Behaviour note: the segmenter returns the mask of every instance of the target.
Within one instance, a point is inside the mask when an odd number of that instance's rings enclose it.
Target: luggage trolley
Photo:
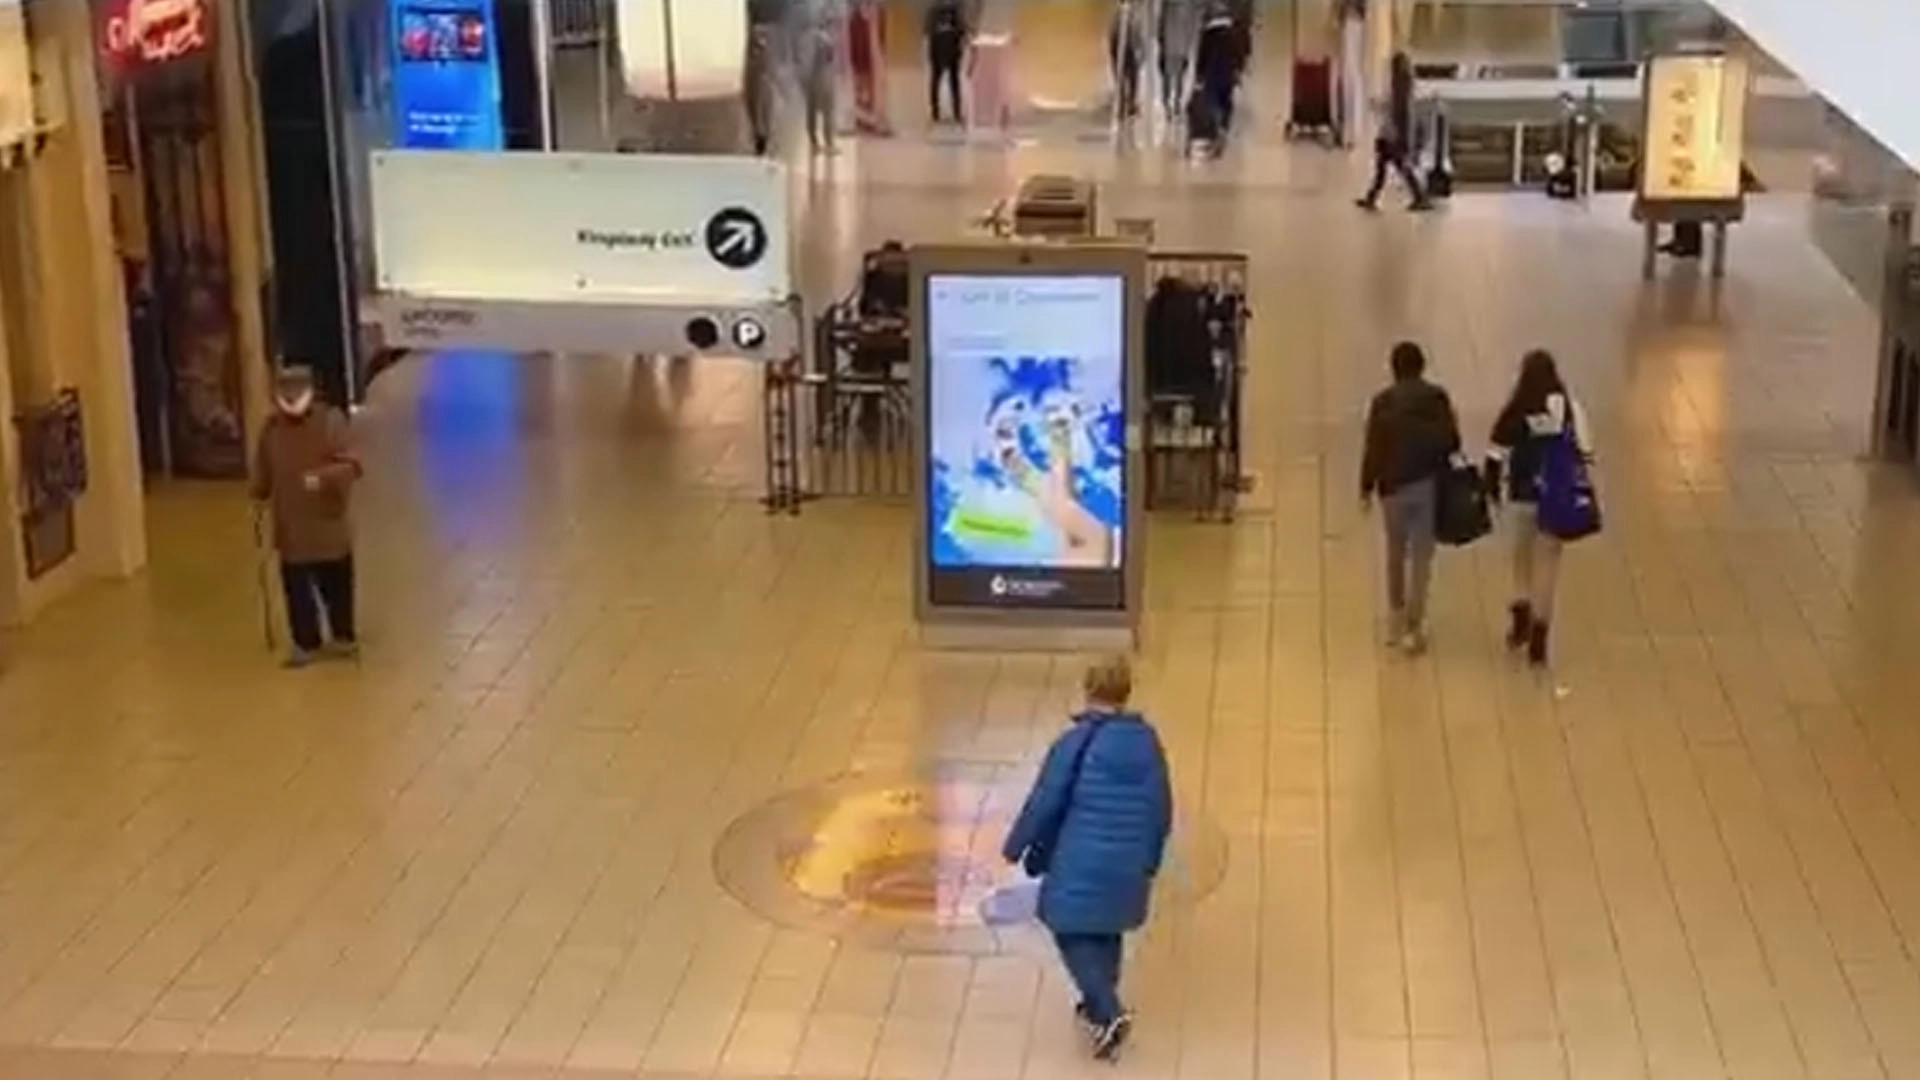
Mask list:
[[[1251,315],[1247,298],[1248,257],[1243,253],[1192,251],[1157,251],[1150,253],[1147,346],[1148,417],[1147,502],[1150,510],[1189,504],[1204,518],[1231,521],[1240,495],[1250,488],[1243,467],[1241,434],[1246,325]]]

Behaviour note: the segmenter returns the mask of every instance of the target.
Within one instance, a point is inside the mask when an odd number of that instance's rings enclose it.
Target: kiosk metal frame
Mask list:
[[[918,246],[909,250],[910,379],[913,405],[914,611],[927,643],[935,647],[995,649],[1124,650],[1134,646],[1142,612],[1146,513],[1144,337],[1148,252],[1136,244],[1091,242],[1068,245],[1000,243]],[[1003,605],[945,602],[935,596],[929,475],[932,467],[929,278],[942,275],[1015,278],[1070,277],[1118,278],[1123,299],[1124,487],[1117,605],[1056,605],[1012,599]],[[1008,574],[1045,573],[1048,568],[1008,568]]]

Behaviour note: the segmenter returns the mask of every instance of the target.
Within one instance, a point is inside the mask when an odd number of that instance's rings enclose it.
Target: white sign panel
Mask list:
[[[632,304],[696,302],[719,305],[782,302],[792,293],[787,228],[787,184],[784,166],[756,157],[536,153],[473,153],[395,150],[374,153],[372,179],[376,258],[381,291],[434,296],[543,302],[589,300]]]
[[[0,0],[0,146],[14,145],[32,138],[36,121],[34,100],[33,63],[22,0]]]
[[[604,303],[568,303],[434,298],[388,295],[380,300],[381,320],[387,346],[426,350],[469,348],[604,354],[731,355],[751,359],[792,356],[800,343],[793,309],[781,304],[716,308]]]

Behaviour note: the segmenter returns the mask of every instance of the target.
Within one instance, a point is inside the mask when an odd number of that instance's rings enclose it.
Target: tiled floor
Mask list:
[[[1109,176],[1112,212],[1155,216],[1163,241],[1251,250],[1256,304],[1248,429],[1259,490],[1231,527],[1169,517],[1153,523],[1142,669],[1145,702],[1171,744],[1183,819],[1222,838],[1218,888],[1164,908],[1132,956],[1129,990],[1143,1017],[1136,1051],[1113,1075],[1161,1080],[1920,1077],[1920,738],[1920,507],[1908,479],[1861,463],[1874,330],[1809,244],[1797,204],[1759,202],[1721,290],[1683,274],[1643,288],[1624,206],[1471,196],[1428,218],[1353,211],[1348,167],[1312,151],[1261,149],[1205,167],[1093,147],[997,151],[898,145],[843,154],[806,191],[803,253],[816,282],[841,282],[863,243],[945,230],[1032,168],[1087,167]],[[1036,1080],[1107,1074],[1080,1064],[1060,976],[1035,948],[903,951],[789,916],[714,860],[730,824],[851,771],[892,778],[1029,765],[1064,710],[1076,671],[1068,658],[928,654],[908,624],[908,516],[902,504],[819,502],[795,520],[760,513],[755,373],[730,364],[659,366],[620,359],[444,355],[385,375],[356,429],[371,469],[360,503],[369,650],[364,666],[281,673],[263,646],[246,507],[233,489],[180,487],[153,496],[154,567],[142,581],[78,598],[11,642],[0,694],[0,1077],[581,1079],[600,1076]],[[1475,433],[1485,428],[1523,347],[1552,345],[1596,420],[1611,530],[1569,557],[1558,678],[1530,678],[1499,653],[1504,561],[1494,544],[1444,557],[1433,655],[1407,663],[1376,647],[1376,542],[1353,497],[1358,414],[1392,339],[1424,339]]]

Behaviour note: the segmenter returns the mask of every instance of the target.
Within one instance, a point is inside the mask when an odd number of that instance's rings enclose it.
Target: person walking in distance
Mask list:
[[[1165,752],[1154,728],[1129,705],[1134,678],[1125,657],[1113,657],[1094,664],[1084,675],[1085,707],[1051,746],[1041,770],[1003,846],[1003,857],[1041,879],[1038,920],[1051,932],[1066,969],[1080,996],[1075,1015],[1085,1025],[1093,1054],[1103,1060],[1115,1059],[1129,1036],[1133,1021],[1118,995],[1126,933],[1143,926],[1172,825],[1172,794]]]
[[[349,444],[347,418],[340,409],[316,402],[312,372],[304,366],[287,366],[278,373],[273,392],[275,409],[260,435],[252,479],[252,496],[270,512],[292,642],[287,665],[301,668],[323,653],[343,658],[356,658],[359,650],[355,614],[355,579],[350,511],[351,492],[363,471]]]
[[[1374,174],[1368,190],[1357,202],[1357,206],[1370,211],[1375,210],[1390,169],[1400,176],[1410,195],[1410,209],[1418,211],[1430,209],[1431,205],[1412,164],[1415,145],[1414,106],[1415,80],[1411,61],[1405,52],[1395,52],[1390,63],[1389,90],[1374,143]]]
[[[775,84],[781,22],[785,16],[784,0],[749,0],[747,7],[749,32],[743,78],[743,106],[748,118],[755,155],[765,156],[770,150],[773,131],[775,102]]]
[[[1138,115],[1140,86],[1146,46],[1144,30],[1144,2],[1137,8],[1133,0],[1118,0],[1111,17],[1108,33],[1108,52],[1111,76],[1115,93],[1115,117],[1122,121],[1130,121]]]
[[[811,151],[816,154],[831,154],[835,151],[838,116],[837,84],[839,75],[840,42],[846,27],[846,0],[812,0],[806,10],[804,27],[799,40],[800,76],[806,129]]]
[[[1542,529],[1539,514],[1542,475],[1551,444],[1570,437],[1579,456],[1590,461],[1593,454],[1590,431],[1581,407],[1567,390],[1551,353],[1537,348],[1524,355],[1517,380],[1494,425],[1485,470],[1487,490],[1508,503],[1512,545],[1512,597],[1507,644],[1511,650],[1526,650],[1531,665],[1544,668],[1549,658],[1549,641],[1564,541]]]
[[[1447,392],[1425,378],[1426,356],[1418,344],[1401,341],[1391,352],[1392,383],[1373,398],[1368,414],[1360,485],[1363,506],[1378,498],[1383,510],[1390,612],[1390,640],[1416,656],[1427,647],[1427,605],[1436,540],[1438,476],[1462,445],[1456,416]]]
[[[1174,122],[1180,115],[1187,90],[1187,79],[1199,33],[1199,0],[1160,0],[1157,30],[1157,46],[1162,110],[1168,122]]]
[[[944,84],[949,92],[954,123],[965,125],[965,117],[961,81],[962,62],[970,32],[961,0],[934,0],[925,17],[925,33],[929,71],[929,103],[931,119],[935,123],[942,122],[941,89]]]

